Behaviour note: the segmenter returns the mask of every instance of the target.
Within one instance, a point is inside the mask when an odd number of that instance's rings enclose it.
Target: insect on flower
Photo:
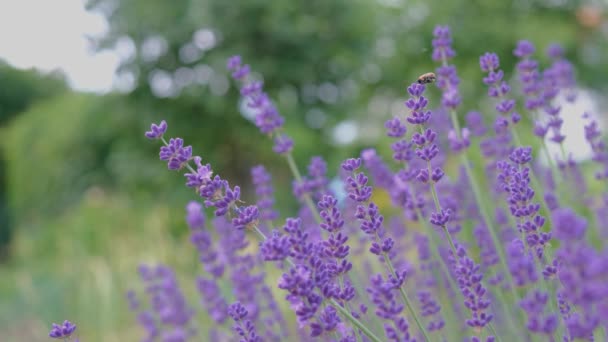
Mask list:
[[[435,82],[436,78],[436,76],[434,73],[430,72],[428,73],[426,73],[418,77],[417,82],[417,83],[422,84],[426,84]]]

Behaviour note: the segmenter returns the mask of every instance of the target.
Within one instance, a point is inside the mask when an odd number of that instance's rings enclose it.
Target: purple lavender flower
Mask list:
[[[202,302],[212,320],[218,324],[223,324],[227,318],[228,305],[216,281],[211,279],[207,279],[199,276],[196,282],[197,289],[202,298]]]
[[[190,308],[178,284],[173,271],[168,267],[160,265],[156,267],[149,267],[142,264],[139,269],[139,273],[142,280],[146,286],[146,291],[155,314],[162,325],[161,334],[180,331],[186,334],[190,335],[194,333],[189,326],[190,320],[194,314],[194,310]]]
[[[529,110],[534,110],[543,106],[544,102],[541,93],[541,87],[542,89],[540,74],[538,70],[538,62],[531,58],[532,54],[536,51],[533,45],[530,41],[520,40],[513,54],[520,59],[516,66],[519,79],[523,93],[526,99],[526,108]]]
[[[534,260],[534,255],[530,252],[526,252],[526,248],[524,242],[519,239],[515,239],[508,245],[506,250],[507,254],[507,262],[514,281],[516,286],[521,287],[526,285],[535,283],[538,279],[538,275]]]
[[[462,128],[460,136],[454,130],[450,130],[448,134],[448,139],[451,149],[456,152],[464,149],[470,146],[470,136],[471,134],[468,128],[464,127],[466,128]]]
[[[237,229],[248,229],[253,227],[257,225],[258,220],[259,216],[259,211],[257,206],[249,206],[245,207],[242,207],[237,210],[238,216],[232,219],[233,226]]]
[[[484,123],[482,114],[476,111],[472,111],[466,114],[466,122],[471,131],[473,135],[478,136],[482,136],[486,134],[487,128]]]
[[[191,230],[191,235],[190,240],[199,253],[201,263],[204,265],[205,270],[216,278],[220,277],[224,274],[225,264],[219,260],[217,251],[215,247],[210,233],[204,228],[205,218],[201,205],[197,202],[192,201],[186,206],[187,214],[187,222]]]
[[[325,195],[322,200],[318,202],[319,213],[323,221],[319,226],[330,233],[327,238],[318,245],[322,256],[326,258],[321,265],[321,259],[312,262],[318,267],[330,270],[327,278],[319,283],[322,293],[327,297],[336,299],[341,302],[346,301],[350,301],[355,295],[353,286],[348,281],[335,281],[340,279],[352,269],[352,264],[346,259],[350,252],[350,248],[347,244],[348,238],[346,234],[341,231],[344,225],[344,221],[340,212],[336,206],[338,201],[331,196]]]
[[[167,124],[165,120],[162,120],[159,125],[152,123],[151,126],[150,131],[146,131],[145,135],[147,138],[152,140],[157,139],[162,139],[163,136],[167,129]]]
[[[274,139],[274,142],[273,151],[278,154],[284,155],[289,153],[293,150],[294,144],[293,139],[292,139],[288,136],[285,134],[279,134],[281,135],[277,135]]]
[[[334,307],[328,306],[319,314],[318,322],[311,323],[311,337],[316,337],[334,332],[341,321]]]
[[[278,212],[273,208],[275,203],[274,194],[274,190],[271,183],[271,177],[262,164],[251,168],[251,173],[252,181],[255,187],[257,198],[258,198],[257,205],[260,211],[260,216],[261,220],[268,221],[276,220],[279,216]]]
[[[370,278],[370,285],[366,290],[370,296],[372,302],[376,308],[375,314],[386,321],[384,328],[386,336],[390,341],[416,341],[410,337],[409,330],[409,326],[405,318],[401,316],[404,306],[398,303],[396,292],[396,288],[392,282],[384,280],[380,274],[378,274]]]
[[[367,149],[361,152],[361,159],[368,170],[371,177],[376,186],[380,187],[387,190],[394,188],[393,185],[394,175],[388,167],[374,149]]]
[[[385,127],[387,130],[387,136],[397,138],[403,137],[405,135],[406,131],[406,126],[402,124],[401,120],[395,117],[395,118],[389,120],[385,122]]]
[[[499,60],[497,55],[492,53],[485,53],[485,54],[481,56],[479,60],[481,69],[484,72],[489,72],[497,70],[499,66]]]
[[[409,324],[407,320],[403,317],[399,317],[393,321],[393,325],[385,323],[384,326],[387,338],[391,341],[396,342],[416,342],[415,338],[411,337],[409,330]]]
[[[496,54],[487,52],[479,58],[481,70],[487,73],[487,75],[483,80],[484,83],[489,86],[488,93],[489,97],[499,98],[499,102],[496,106],[496,110],[502,115],[495,123],[495,128],[498,133],[502,133],[509,123],[505,118],[507,117],[511,119],[512,124],[519,122],[520,118],[519,114],[513,111],[515,104],[514,100],[507,98],[510,88],[508,84],[503,79],[504,75],[503,71],[499,69],[500,64],[498,56]]]
[[[195,172],[188,173],[184,174],[187,179],[186,186],[196,189],[197,193],[200,193],[208,184],[212,182],[212,178],[213,172],[211,168],[210,164],[203,165],[201,157],[197,156],[192,158],[197,168]]]
[[[561,316],[564,320],[570,338],[574,340],[579,338],[591,340],[594,331],[600,324],[604,324],[603,318],[606,313],[606,304],[608,300],[608,293],[606,285],[608,278],[605,271],[608,266],[608,256],[604,251],[598,252],[583,239],[579,239],[579,234],[567,233],[563,238],[572,237],[572,240],[563,240],[555,258],[559,261],[557,275],[561,285],[558,295]],[[587,222],[568,213],[563,213],[558,216],[572,216],[561,224],[566,226],[570,221],[574,226],[584,227]],[[578,228],[571,228],[561,227],[560,229],[576,232]]]
[[[452,256],[455,271],[458,284],[465,299],[465,305],[471,312],[471,318],[466,320],[467,325],[474,328],[481,329],[493,320],[493,315],[487,312],[490,302],[486,295],[486,290],[481,282],[483,275],[481,274],[479,265],[475,264],[473,260],[468,257],[466,251],[462,246],[457,246],[457,255]]]
[[[432,59],[436,61],[441,61],[445,59],[449,59],[455,56],[455,51],[451,48],[452,40],[450,31],[449,27],[445,26],[436,26],[433,32],[434,38],[432,42],[433,48]]]
[[[135,311],[139,310],[141,304],[140,303],[135,292],[133,290],[129,290],[126,295],[127,300],[129,304],[129,308],[131,311]]]
[[[152,312],[148,311],[143,311],[138,314],[137,319],[140,325],[144,328],[147,333],[147,338],[142,341],[153,341],[161,334],[160,328],[157,323]]]
[[[565,55],[563,47],[556,43],[552,43],[547,49],[547,56],[555,62],[552,67],[557,85],[560,91],[564,93],[565,97],[568,102],[574,102],[577,96],[575,88],[576,88],[576,82],[574,74],[574,66],[563,56]]]
[[[535,51],[535,49],[534,45],[530,42],[526,40],[520,40],[517,44],[516,48],[513,52],[516,57],[523,58],[531,56]]]
[[[518,147],[510,154],[509,158],[517,167],[506,162],[499,162],[498,167],[500,171],[498,178],[503,190],[508,194],[508,202],[511,215],[515,217],[518,221],[517,228],[525,240],[527,246],[535,250],[537,257],[542,258],[544,247],[549,241],[551,237],[551,233],[540,231],[545,222],[545,218],[539,214],[540,204],[532,202],[535,193],[530,184],[530,168],[524,166],[532,160],[530,147]]]
[[[489,269],[493,266],[498,264],[499,260],[499,257],[496,249],[492,242],[490,234],[487,227],[483,224],[479,224],[474,230],[474,235],[478,246],[480,251],[480,256],[481,264],[485,271]],[[500,274],[493,278],[489,280],[490,284],[496,284],[500,279]]]
[[[53,322],[51,331],[49,333],[49,337],[57,339],[66,339],[70,337],[76,329],[76,325],[67,320],[66,320],[60,325],[54,323]]]
[[[314,316],[319,308],[323,299],[315,290],[315,282],[310,267],[303,265],[297,265],[289,269],[288,273],[283,274],[278,283],[278,288],[290,292],[287,298],[291,303],[299,322],[304,323]]]
[[[431,169],[431,161],[439,154],[439,149],[435,142],[438,133],[429,128],[424,129],[424,126],[429,120],[431,113],[427,111],[425,113],[425,108],[428,102],[423,95],[425,89],[424,86],[414,83],[408,88],[408,92],[413,96],[406,101],[406,106],[411,110],[410,115],[407,119],[411,124],[418,126],[418,131],[412,135],[411,141],[413,146],[415,146],[415,155],[426,162],[427,168],[418,170],[417,179],[423,182],[428,182],[429,178],[434,182],[438,181],[443,175],[443,171],[439,168]]]
[[[286,259],[290,254],[292,245],[291,244],[289,235],[282,235],[277,231],[273,231],[270,237],[263,241],[260,245],[260,253],[264,261],[282,261]]]
[[[369,186],[367,186],[368,178],[362,173],[358,173],[353,176],[347,177],[346,182],[346,190],[348,194],[349,198],[356,202],[365,202],[369,200],[372,194],[372,188]]]
[[[247,65],[242,65],[241,57],[239,56],[233,56],[228,59],[227,64],[227,69],[231,71],[233,71],[233,77],[236,79],[240,80],[247,76],[249,73],[249,66]]]
[[[563,241],[574,241],[584,238],[587,227],[587,220],[579,216],[570,208],[558,208],[552,212],[553,229],[555,233],[555,237]]]
[[[436,71],[438,76],[437,85],[442,91],[442,105],[447,108],[454,109],[458,107],[461,102],[461,98],[457,87],[460,82],[456,72],[456,69],[453,65],[439,66]]]
[[[395,241],[390,237],[386,235],[382,225],[384,218],[380,213],[376,204],[370,201],[371,193],[371,187],[367,185],[368,179],[362,172],[356,173],[361,164],[361,159],[356,159],[348,159],[342,163],[342,170],[352,173],[346,179],[346,187],[349,198],[358,203],[356,208],[355,217],[359,220],[361,230],[372,238],[370,253],[377,255],[387,255],[391,251]]]
[[[183,139],[179,138],[171,138],[168,145],[161,147],[159,155],[161,160],[167,161],[168,165],[168,169],[173,170],[180,170],[189,162],[192,157],[192,147],[188,146],[184,147],[184,143]]]
[[[338,201],[333,197],[328,195],[323,197],[321,201],[318,202],[319,213],[323,221],[319,227],[331,233],[339,231],[344,225],[344,221],[340,212],[337,207]]]
[[[437,79],[437,87],[442,90],[442,98],[441,102],[444,107],[452,110],[458,107],[461,102],[461,99],[458,88],[460,81],[457,75],[455,66],[448,64],[448,60],[455,56],[455,53],[451,46],[452,41],[449,27],[445,26],[436,26],[433,35],[434,35],[433,44],[434,49],[432,54],[433,60],[442,62],[442,65],[436,69]],[[459,131],[457,135],[461,135]]]
[[[553,59],[558,59],[563,57],[564,55],[564,50],[562,46],[558,43],[551,43],[547,48],[546,52],[547,56]]]
[[[595,177],[597,180],[608,179],[608,149],[600,131],[598,123],[589,113],[585,113],[582,118],[586,120],[584,128],[585,138],[591,149],[593,154],[591,160],[603,168],[595,173]]]
[[[202,210],[202,205],[195,201],[190,201],[186,207],[187,214],[186,215],[186,221],[189,227],[194,230],[200,229],[204,227],[205,222],[205,218],[204,214]]]
[[[433,294],[429,291],[422,290],[418,292],[418,298],[420,302],[422,316],[431,318],[426,328],[431,332],[441,330],[445,326],[445,322],[440,314],[441,307],[436,299]]]
[[[236,325],[234,327],[235,332],[241,337],[240,342],[261,342],[262,340],[260,336],[258,336],[255,327],[251,321],[246,319],[248,314],[248,312],[245,308],[240,302],[236,302],[236,303],[229,305],[228,312],[231,318],[235,321]]]
[[[289,237],[289,242],[291,246],[290,257],[294,258],[298,263],[302,263],[310,257],[313,248],[313,244],[309,241],[308,237],[308,232],[305,232],[302,226],[302,220],[299,218],[287,218],[283,229]]]
[[[318,156],[313,156],[310,161],[308,168],[308,188],[312,189],[313,193],[313,199],[320,199],[324,195],[328,194],[329,192],[327,188],[329,181],[327,177],[327,164],[322,157]]]
[[[561,79],[565,68],[567,68],[567,62],[557,61],[543,72],[543,77],[541,82],[542,88],[541,95],[544,103],[543,110],[547,117],[547,121],[546,125],[552,134],[549,138],[549,140],[557,144],[561,144],[566,138],[561,132],[561,128],[564,120],[560,117],[561,107],[555,105],[554,102],[561,90],[562,84],[559,84],[563,81]]]
[[[240,187],[236,186],[231,190],[226,181],[222,185],[224,186],[225,192],[219,195],[216,201],[208,200],[204,203],[209,206],[213,206],[217,208],[214,213],[216,217],[223,216],[227,214],[230,210],[235,208],[236,203],[240,201]],[[200,193],[203,194],[203,192]]]
[[[242,65],[240,56],[233,56],[228,59],[227,66],[228,70],[233,71],[232,75],[235,80],[242,82],[241,95],[246,99],[248,107],[255,111],[255,123],[262,133],[267,135],[274,136],[274,145],[273,150],[279,154],[285,154],[290,153],[293,147],[293,140],[286,135],[280,132],[284,123],[284,119],[280,114],[268,96],[264,91],[262,82],[250,80],[246,77],[250,71],[248,65]]]
[[[293,185],[294,195],[299,199],[303,199],[306,195],[310,196],[315,201],[321,200],[324,195],[332,194],[328,188],[329,181],[326,175],[327,171],[327,165],[323,158],[317,156],[313,156],[308,166],[308,175],[302,177],[301,181],[299,182],[294,181]]]
[[[269,286],[263,285],[260,291],[265,302],[266,303],[264,322],[266,326],[266,333],[265,340],[274,341],[287,338],[289,334],[287,323],[283,314],[277,303]]]
[[[549,298],[547,294],[537,290],[533,291],[529,291],[528,295],[520,303],[520,305],[527,314],[528,318],[527,323],[527,327],[531,332],[544,335],[547,340],[551,340],[553,335],[557,328],[558,324],[558,319],[556,313],[546,314],[544,312],[548,302]]]

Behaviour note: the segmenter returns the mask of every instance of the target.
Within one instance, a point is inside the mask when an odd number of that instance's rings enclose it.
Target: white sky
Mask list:
[[[93,53],[87,37],[102,35],[107,29],[107,23],[101,15],[90,13],[86,11],[82,0],[0,0],[0,58],[18,68],[36,68],[46,72],[61,68],[74,89],[85,91],[105,92],[112,88],[115,70],[119,62],[119,56],[113,52]]]

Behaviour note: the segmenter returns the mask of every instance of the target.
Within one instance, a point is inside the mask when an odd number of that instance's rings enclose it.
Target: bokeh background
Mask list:
[[[249,169],[261,162],[272,172],[282,216],[293,214],[297,204],[291,196],[289,168],[240,109],[238,94],[225,69],[225,59],[237,53],[263,76],[266,88],[287,120],[286,128],[296,141],[295,157],[302,169],[314,154],[327,159],[332,176],[343,158],[357,155],[363,147],[373,146],[389,157],[388,143],[383,140],[383,121],[402,110],[406,86],[423,73],[436,68],[430,57],[433,26],[447,23],[452,29],[464,102],[461,113],[488,108],[477,57],[488,50],[498,53],[507,76],[512,78],[515,61],[512,52],[517,40],[527,38],[537,45],[540,62],[547,65],[544,49],[552,42],[560,42],[576,68],[582,101],[565,116],[569,147],[582,161],[588,156],[582,137],[581,111],[590,110],[601,119],[608,113],[608,19],[604,1],[529,0],[506,1],[498,0],[320,0],[298,1],[268,0],[99,0],[33,1],[1,0],[0,5],[0,239],[0,341],[45,341],[51,322],[74,320],[82,341],[134,341],[143,335],[128,310],[124,292],[138,286],[136,267],[140,262],[162,262],[177,268],[186,291],[193,291],[193,276],[200,271],[194,249],[189,245],[183,207],[196,196],[183,186],[183,178],[157,160],[157,146],[142,136],[151,121],[168,120],[171,135],[181,136],[225,178],[243,186],[244,200],[251,200]],[[79,50],[65,48],[73,40],[87,43]]]

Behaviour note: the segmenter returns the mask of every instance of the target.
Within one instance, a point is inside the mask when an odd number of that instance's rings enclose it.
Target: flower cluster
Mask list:
[[[278,213],[274,208],[275,201],[274,198],[274,190],[271,183],[271,177],[262,164],[251,168],[251,173],[252,181],[256,188],[256,194],[258,198],[257,206],[260,211],[260,219],[268,223],[278,219]]]
[[[518,132],[527,125],[514,125],[522,120],[534,125],[534,135],[562,144],[564,138],[558,102],[562,95],[568,102],[577,100],[573,69],[561,47],[552,44],[548,52],[552,64],[544,69],[532,57],[536,49],[530,41],[520,41],[514,50],[524,105],[513,95],[497,54],[487,52],[478,59],[490,97],[496,100],[494,130],[487,130],[482,110],[468,112],[464,118],[470,129],[460,126],[461,98],[456,66],[449,64],[456,54],[448,26],[438,26],[434,32],[432,59],[442,64],[437,70],[437,86],[442,93],[439,105],[429,104],[427,84],[413,83],[407,88],[406,117],[392,117],[384,123],[387,136],[393,139],[390,148],[393,160],[386,163],[381,149],[365,148],[358,158],[345,159],[336,173],[342,186],[333,188],[332,167],[320,157],[313,157],[303,177],[291,153],[294,142],[283,133],[284,119],[263,89],[263,83],[252,78],[250,69],[237,55],[226,64],[240,88],[246,109],[253,112],[257,128],[274,139],[274,151],[284,156],[293,175],[293,196],[301,202],[298,212],[281,216],[274,192],[288,187],[273,187],[270,171],[260,164],[250,169],[257,205],[246,205],[241,199],[241,188],[220,177],[179,138],[166,139],[167,123],[152,124],[145,137],[162,142],[160,158],[172,170],[185,172],[186,186],[195,190],[202,202],[190,202],[185,209],[192,243],[203,266],[195,283],[202,300],[193,306],[179,288],[174,272],[168,266],[140,267],[147,302],[130,291],[127,298],[149,340],[186,341],[204,333],[209,340],[272,341],[286,340],[361,341],[521,341],[534,339],[571,341],[601,336],[608,320],[608,259],[600,226],[608,211],[608,194],[570,192],[565,199],[563,186],[549,177],[540,182],[538,176],[553,173],[535,158],[536,151],[521,144]],[[602,167],[595,182],[608,178],[608,158],[599,123],[586,114],[585,136],[594,154],[592,159]],[[577,162],[564,158],[569,170],[578,170],[577,189],[601,188],[587,180]],[[192,319],[200,306],[215,325],[203,333]],[[63,326],[54,325],[50,337],[65,338],[72,334],[76,326],[66,321]],[[292,312],[285,314],[274,293],[280,294]],[[595,210],[595,219],[582,216],[581,206]],[[234,322],[232,333],[222,328],[231,317]],[[205,210],[213,211],[214,219],[206,219]],[[255,234],[261,241],[257,244],[249,243]],[[452,167],[454,154],[458,157],[458,167]],[[452,129],[441,129],[449,121]]]
[[[191,325],[191,320],[195,312],[184,296],[175,276],[174,271],[168,267],[161,265],[154,267],[150,267],[142,264],[139,269],[139,275],[145,285],[146,293],[150,307],[147,311],[143,308],[138,308],[138,320],[145,328],[148,334],[147,340],[153,340],[157,338],[174,341],[185,341],[190,337],[195,335],[196,331],[195,327]]]
[[[537,61],[531,58],[535,51],[534,45],[530,42],[526,40],[520,40],[512,53],[520,59],[516,66],[521,89],[525,97],[525,105],[526,109],[533,111],[543,106],[544,102],[541,93],[542,92],[541,77],[539,70],[538,71],[539,65]]]
[[[541,230],[545,223],[545,218],[539,214],[540,204],[533,202],[535,192],[530,185],[530,168],[526,166],[532,159],[531,151],[531,147],[517,147],[509,156],[510,162],[505,161],[498,164],[500,172],[498,177],[503,189],[508,195],[507,202],[508,202],[511,215],[516,219],[518,231],[522,234],[522,238],[525,242],[527,247],[534,250],[538,258],[542,258],[545,245],[551,240],[551,234]]]
[[[255,328],[251,321],[246,319],[248,312],[245,308],[239,301],[229,306],[228,313],[235,323],[234,329],[241,338],[241,342],[260,342],[262,341],[261,337],[256,334]]]
[[[54,323],[53,322],[51,331],[49,333],[49,337],[56,339],[62,339],[66,340],[66,339],[70,338],[76,329],[76,325],[67,320],[66,320],[60,325]]]
[[[497,133],[505,131],[509,124],[515,124],[521,120],[521,116],[516,112],[514,111],[515,105],[515,100],[507,98],[506,97],[510,90],[509,85],[503,80],[504,72],[499,69],[499,59],[497,55],[493,53],[486,53],[480,57],[480,66],[482,71],[487,73],[487,77],[484,77],[483,82],[489,87],[488,94],[491,97],[500,99],[495,108],[498,113],[501,114],[495,121],[494,128]],[[511,120],[509,121],[506,117],[507,117]]]
[[[274,138],[274,145],[273,150],[279,154],[285,154],[290,153],[293,148],[293,140],[285,134],[281,133],[281,129],[284,123],[284,119],[280,114],[268,96],[263,90],[263,81],[249,80],[250,68],[248,65],[243,65],[240,56],[233,56],[228,60],[227,65],[228,70],[232,71],[232,77],[242,83],[241,94],[246,99],[248,108],[255,112],[255,123],[262,133],[270,136]]]
[[[404,308],[403,304],[399,304],[395,291],[395,285],[389,281],[385,281],[380,274],[373,276],[370,280],[372,284],[366,289],[373,303],[376,307],[375,314],[379,317],[389,322],[383,324],[387,337],[391,341],[395,341],[416,342],[415,338],[412,338],[409,331],[409,326],[408,322],[402,314]]]

